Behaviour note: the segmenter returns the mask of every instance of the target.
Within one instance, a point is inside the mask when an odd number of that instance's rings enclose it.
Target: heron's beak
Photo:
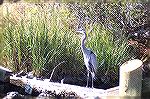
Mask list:
[[[76,31],[76,34],[81,34],[80,31]]]

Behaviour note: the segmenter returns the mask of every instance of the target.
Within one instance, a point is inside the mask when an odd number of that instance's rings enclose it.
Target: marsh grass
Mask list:
[[[86,72],[80,47],[80,36],[75,33],[75,29],[71,28],[70,24],[75,18],[65,5],[57,6],[54,5],[50,6],[45,6],[41,5],[37,6],[33,5],[36,6],[31,8],[25,7],[24,10],[23,16],[16,18],[16,16],[13,16],[13,12],[8,11],[3,20],[4,30],[3,34],[4,38],[5,44],[4,50],[9,61],[9,65],[12,66],[14,71],[18,72],[21,70],[32,71],[33,69],[35,75],[50,77],[52,70],[61,62],[65,61],[66,62],[57,67],[56,71],[54,72],[53,81],[57,81],[62,79],[67,76],[76,77],[82,77],[80,78],[86,77]],[[92,49],[96,53],[98,62],[98,70],[96,75],[99,80],[103,78],[107,80],[103,81],[109,81],[105,78],[109,77],[109,79],[113,78],[113,81],[119,80],[118,79],[119,66],[128,58],[126,39],[122,36],[116,41],[112,32],[104,28],[99,24],[94,24],[93,31],[89,34],[87,39],[86,46]],[[86,30],[89,29],[87,25]]]
[[[35,75],[39,75],[41,74],[45,76],[49,76],[53,68],[58,64],[63,61],[66,61],[66,63],[59,67],[57,71],[61,71],[55,73],[61,73],[67,75],[68,73],[72,75],[76,73],[78,75],[82,73],[82,70],[83,66],[81,65],[82,61],[82,56],[80,50],[79,44],[79,40],[76,35],[73,31],[69,30],[68,24],[64,22],[68,21],[66,17],[68,16],[69,12],[66,11],[68,10],[61,9],[63,10],[53,8],[50,10],[46,10],[50,12],[51,16],[46,15],[46,11],[45,11],[40,7],[36,9],[33,9],[35,8],[28,10],[29,8],[26,10],[28,15],[26,16],[30,15],[26,21],[23,16],[23,18],[19,20],[15,20],[11,21],[12,19],[16,19],[10,14],[12,13],[7,13],[7,15],[4,19],[4,30],[5,30],[3,34],[5,38],[5,51],[7,52],[7,56],[9,59],[10,65],[14,66],[14,71],[19,72],[20,70],[24,70],[29,71],[34,70]],[[77,67],[79,70],[81,71],[77,71]],[[18,21],[17,23],[15,22]]]

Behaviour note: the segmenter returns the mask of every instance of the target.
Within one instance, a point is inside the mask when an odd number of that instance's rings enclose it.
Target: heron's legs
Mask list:
[[[87,83],[86,87],[88,87],[89,75],[89,70],[87,70]]]
[[[92,78],[92,89],[93,87],[93,76]]]
[[[93,83],[94,75],[96,74],[92,73],[91,72],[92,80],[92,88],[95,88],[93,87]]]

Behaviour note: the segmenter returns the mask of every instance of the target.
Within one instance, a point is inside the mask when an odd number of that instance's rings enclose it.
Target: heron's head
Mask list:
[[[79,34],[84,34],[85,32],[86,31],[82,28],[79,28],[76,32]]]

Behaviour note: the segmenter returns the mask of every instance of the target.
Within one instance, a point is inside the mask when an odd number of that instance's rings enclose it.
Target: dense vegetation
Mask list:
[[[49,78],[52,71],[56,66],[58,66],[55,70],[51,81],[59,81],[65,78],[69,81],[79,85],[85,85],[86,77],[86,72],[80,47],[80,36],[76,32],[77,27],[82,24],[85,28],[87,32],[88,38],[86,44],[86,46],[92,49],[96,53],[98,62],[98,69],[96,75],[96,80],[97,86],[95,86],[100,88],[102,83],[110,87],[115,86],[118,81],[119,73],[119,66],[124,62],[132,58],[142,58],[137,55],[133,54],[131,50],[134,50],[127,43],[130,35],[129,30],[140,26],[144,24],[148,24],[148,17],[142,18],[147,14],[145,8],[148,5],[135,4],[131,4],[118,2],[110,4],[106,3],[95,3],[89,4],[85,3],[79,4],[71,3],[61,4],[57,3],[45,4],[26,4],[22,3],[21,5],[17,4],[3,4],[3,30],[0,36],[1,37],[0,42],[2,47],[0,47],[0,63],[14,70],[14,72],[19,72],[23,70],[27,72],[32,71],[37,76],[41,77],[41,76]],[[147,44],[149,42],[144,42],[143,44]],[[78,83],[81,82],[81,84]]]

